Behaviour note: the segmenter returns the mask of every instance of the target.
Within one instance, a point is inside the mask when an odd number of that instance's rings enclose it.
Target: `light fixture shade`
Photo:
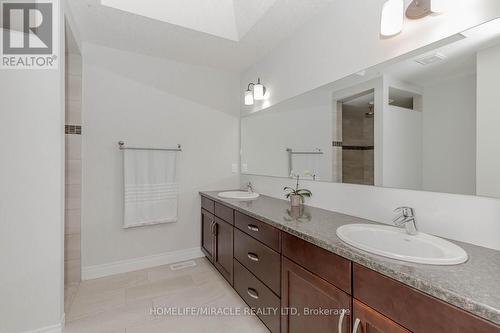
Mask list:
[[[385,37],[393,36],[401,32],[403,27],[404,17],[404,0],[387,0],[383,6],[381,20],[381,29],[380,34]]]
[[[253,105],[254,103],[254,99],[253,92],[250,90],[246,90],[248,91],[245,91],[244,101],[245,105]]]
[[[431,12],[436,13],[443,13],[447,11],[448,10],[449,2],[448,0],[431,0],[430,8]]]
[[[263,100],[264,98],[265,93],[265,89],[264,85],[262,85],[259,77],[257,84],[254,85],[253,89],[254,99],[257,100]]]

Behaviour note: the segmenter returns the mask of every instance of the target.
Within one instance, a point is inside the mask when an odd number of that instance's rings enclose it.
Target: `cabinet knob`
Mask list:
[[[248,229],[252,231],[257,232],[259,231],[259,228],[256,226],[252,224],[250,224],[246,227],[248,227]]]
[[[258,299],[259,297],[258,293],[255,289],[251,288],[248,288],[247,292],[249,296],[255,299]]]
[[[253,253],[249,252],[247,255],[249,259],[255,262],[258,262],[260,260],[258,256],[259,255],[257,255]]]

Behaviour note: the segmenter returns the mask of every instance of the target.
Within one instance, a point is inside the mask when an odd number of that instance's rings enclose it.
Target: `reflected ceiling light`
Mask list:
[[[264,100],[265,95],[266,93],[266,89],[265,87],[261,82],[259,77],[258,80],[256,84],[254,83],[249,83],[247,89],[245,93],[244,99],[245,105],[253,105],[255,100]]]
[[[381,27],[380,34],[385,37],[393,36],[401,32],[403,27],[404,15],[404,0],[387,0],[383,6],[381,20]]]

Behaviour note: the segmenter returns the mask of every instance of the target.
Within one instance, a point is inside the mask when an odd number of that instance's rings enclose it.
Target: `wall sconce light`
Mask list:
[[[266,92],[266,89],[264,85],[260,83],[260,78],[258,78],[258,80],[256,84],[252,83],[249,83],[246,91],[245,92],[244,99],[245,105],[253,105],[255,100],[263,100]]]
[[[245,97],[244,99],[245,105],[252,105],[254,104],[254,100],[253,93],[250,89],[249,87],[247,91],[245,91]]]
[[[444,13],[448,8],[449,4],[449,0],[413,0],[407,7],[405,12],[404,0],[387,0],[384,4],[382,9],[381,24],[381,28],[380,33],[382,37],[391,37],[400,33],[403,28],[404,15],[410,19],[420,19],[434,13]]]

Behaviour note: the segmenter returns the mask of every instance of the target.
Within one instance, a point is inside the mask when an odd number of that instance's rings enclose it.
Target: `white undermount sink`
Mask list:
[[[420,232],[416,235],[408,235],[404,229],[390,226],[363,224],[350,224],[339,227],[336,232],[340,239],[350,245],[365,251],[390,258],[415,263],[435,265],[452,265],[464,263],[468,258],[467,253],[460,247],[450,242],[440,238]]]
[[[246,200],[255,199],[259,197],[259,194],[254,192],[242,191],[225,191],[227,192],[222,192],[218,193],[218,196],[222,198],[229,199],[235,199]]]

